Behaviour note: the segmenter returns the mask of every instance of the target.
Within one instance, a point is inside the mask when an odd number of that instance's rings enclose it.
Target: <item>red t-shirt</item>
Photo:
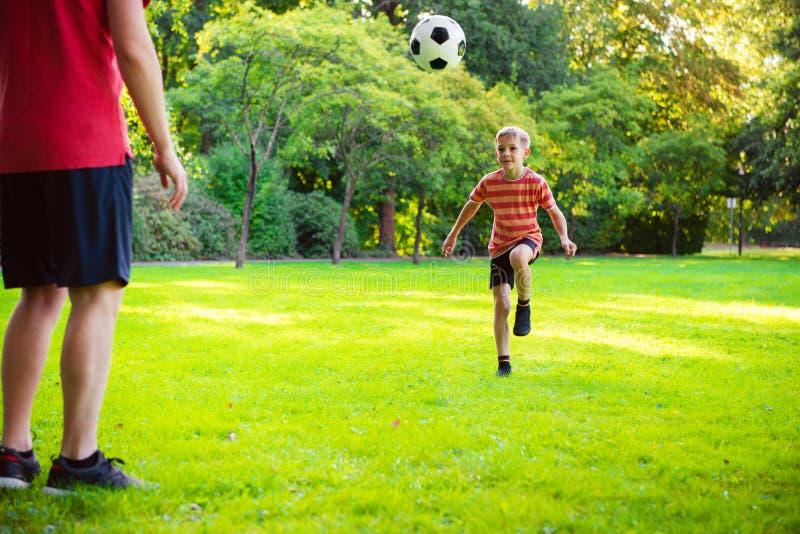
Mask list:
[[[0,0],[0,133],[0,173],[25,172],[100,167],[123,164],[126,156],[133,156],[128,141],[126,120],[119,99],[123,83],[118,67],[111,36],[105,0]]]
[[[549,211],[556,204],[548,185],[543,177],[526,168],[522,177],[514,181],[506,180],[502,169],[484,176],[470,194],[470,199],[477,203],[487,202],[494,211],[494,221],[488,249],[491,258],[502,254],[524,238],[529,238],[541,246],[543,242],[541,229],[537,220],[537,210],[539,206]]]

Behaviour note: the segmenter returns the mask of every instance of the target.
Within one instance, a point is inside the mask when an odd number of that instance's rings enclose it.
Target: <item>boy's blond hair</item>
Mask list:
[[[499,130],[496,135],[495,143],[497,147],[500,137],[512,137],[517,139],[524,148],[530,148],[530,136],[524,129],[514,126],[508,126]]]

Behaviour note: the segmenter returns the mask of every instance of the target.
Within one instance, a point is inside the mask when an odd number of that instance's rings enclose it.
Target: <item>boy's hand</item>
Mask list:
[[[448,235],[444,241],[442,247],[442,253],[444,257],[448,257],[452,251],[456,243],[457,238],[456,236]]]
[[[562,240],[562,247],[564,251],[567,258],[574,257],[577,247],[575,243],[568,239],[564,239],[566,240]]]

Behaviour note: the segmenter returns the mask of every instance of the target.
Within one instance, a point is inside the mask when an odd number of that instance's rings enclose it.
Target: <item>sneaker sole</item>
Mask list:
[[[0,479],[0,488],[11,489],[26,489],[30,487],[31,483],[15,478],[4,477]]]
[[[45,486],[42,490],[43,494],[51,496],[66,496],[75,495],[78,494],[74,491],[66,489],[55,488],[53,487]]]

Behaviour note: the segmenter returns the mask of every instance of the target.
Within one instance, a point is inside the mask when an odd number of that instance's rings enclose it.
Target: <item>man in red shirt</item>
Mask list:
[[[510,339],[508,321],[511,306],[510,293],[516,282],[518,298],[513,333],[519,337],[530,333],[530,297],[531,277],[530,264],[537,258],[543,242],[541,229],[537,220],[538,206],[546,210],[561,240],[563,250],[568,257],[574,256],[577,247],[568,237],[566,219],[558,207],[546,181],[523,164],[530,153],[530,136],[523,130],[514,126],[501,129],[496,136],[496,157],[502,168],[484,176],[470,194],[470,198],[462,209],[451,231],[443,242],[442,251],[445,257],[451,253],[459,233],[477,212],[483,202],[488,203],[495,213],[489,247],[491,275],[490,284],[494,299],[494,333],[498,359],[497,376],[506,376],[511,373],[510,356]]]
[[[130,277],[132,218],[132,156],[119,97],[124,81],[156,150],[154,164],[165,188],[172,182],[171,207],[179,210],[187,191],[186,173],[175,152],[169,134],[159,64],[143,13],[146,0],[107,0],[34,1],[0,0],[0,149],[0,213],[3,281],[7,288],[21,287],[20,299],[6,327],[2,356],[3,432],[0,450],[0,487],[27,488],[41,469],[34,453],[30,425],[32,406],[57,320],[68,296],[71,304],[61,355],[61,378],[64,406],[64,421],[60,455],[54,459],[44,491],[51,494],[69,492],[78,484],[120,488],[142,484],[126,474],[98,450],[97,427],[109,371],[115,326],[123,291]]]

